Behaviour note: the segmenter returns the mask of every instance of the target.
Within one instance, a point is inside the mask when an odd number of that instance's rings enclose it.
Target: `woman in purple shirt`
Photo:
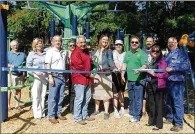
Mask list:
[[[168,76],[168,72],[156,73],[153,71],[149,71],[147,77],[147,90],[148,96],[149,110],[149,114],[148,124],[145,125],[148,126],[152,126],[156,125],[157,126],[152,129],[154,130],[158,130],[163,128],[163,99],[163,91],[165,91],[166,85],[166,80]],[[148,68],[149,69],[166,69],[167,65],[162,56],[162,54],[160,46],[156,44],[154,44],[151,49],[151,53],[152,61],[149,63]]]

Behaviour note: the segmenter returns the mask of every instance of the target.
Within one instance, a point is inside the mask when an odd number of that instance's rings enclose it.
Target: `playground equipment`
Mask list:
[[[78,31],[78,26],[79,22],[86,16],[89,14],[87,13],[92,13],[92,11],[97,5],[110,3],[109,1],[103,2],[90,2],[90,4],[82,6],[75,6],[73,5],[63,6],[56,4],[51,3],[42,1],[35,1],[45,6],[45,8],[46,9],[36,8],[32,8],[30,7],[30,3],[28,1],[28,7],[25,9],[34,10],[48,10],[64,24],[64,28],[63,33],[64,31],[63,38],[63,46],[65,49],[67,42],[71,39],[75,39],[78,33],[79,32],[80,35],[81,31]],[[2,68],[7,66],[7,38],[7,11],[9,7],[7,1],[1,1],[0,4],[0,13],[1,11],[0,18],[0,28],[1,26],[0,37],[1,44],[0,46],[1,54],[1,58],[0,62],[1,66],[0,71],[1,82],[0,84],[1,90],[6,92],[0,92],[1,99],[1,103],[0,106],[2,107],[1,116],[1,122],[7,120],[8,116],[8,109],[7,104],[8,106],[7,95],[7,91],[12,89],[11,88],[7,88],[7,72],[5,71],[2,72]],[[89,22],[86,22],[86,32],[87,42],[89,45],[90,37],[90,27]],[[50,31],[51,37],[54,36],[55,32],[55,25],[54,20],[51,20],[50,26]],[[104,10],[107,12],[115,12],[118,10],[112,10],[108,11]],[[17,2],[15,2],[15,5],[17,5]],[[97,12],[99,11],[95,11],[93,12]]]
[[[7,33],[7,21],[6,6],[7,8],[6,2],[2,2],[2,5],[0,2],[0,13],[1,11],[0,18],[0,25],[1,29],[0,36],[1,45],[0,46],[1,58],[0,62],[1,66],[0,70],[1,84],[0,82],[1,91],[5,91],[4,92],[0,92],[1,97],[1,102],[0,106],[2,107],[1,116],[1,121],[6,121],[8,117],[7,98],[7,91],[11,89],[7,87],[7,72],[5,71],[26,71],[31,72],[35,71],[48,72],[48,71],[53,72],[58,72],[71,73],[75,72],[79,73],[92,73],[84,71],[62,70],[53,70],[41,69],[37,70],[37,69],[16,68],[6,68],[7,65],[6,60],[7,45],[6,43],[7,37],[6,31]],[[93,12],[93,10],[97,4],[91,4],[90,5],[80,6],[72,8],[71,7],[71,11],[73,9],[76,15],[70,16],[70,11],[69,12],[71,5],[67,6],[61,6],[47,2],[41,2],[39,3],[44,3],[46,8],[51,12],[55,13],[57,18],[62,20],[65,26],[64,33],[64,40],[66,41],[72,38],[74,39],[78,33],[78,32],[82,32],[77,29],[79,21],[87,15],[88,13]],[[87,38],[87,42],[89,43],[90,33],[89,31],[90,27],[89,22],[86,22],[86,29],[87,33],[86,34]],[[51,38],[55,33],[55,24],[53,20],[51,22]],[[68,13],[70,18],[66,18],[63,16],[67,14],[63,10],[67,10],[68,9],[67,15]],[[104,74],[109,72],[100,72],[94,71],[93,73],[102,73]],[[159,69],[153,71],[164,72],[166,70],[157,70]],[[80,14],[79,10],[82,9],[86,9]],[[124,39],[129,42],[128,36]],[[137,70],[140,71],[149,71],[147,70]],[[103,3],[106,4],[104,2],[100,2],[99,4]],[[117,36],[117,39],[121,37]],[[70,19],[71,21],[72,19],[72,25],[71,23]],[[120,35],[120,33],[116,34]],[[108,11],[109,12],[113,10]]]
[[[7,52],[7,11],[9,7],[8,8],[7,2],[4,2],[0,1],[0,48],[1,58],[0,62],[1,68],[7,66],[7,62],[6,64],[7,58],[6,54]],[[8,103],[7,98],[8,100],[8,96],[7,92],[0,92],[1,98],[0,109],[1,107],[1,113],[0,117],[1,121],[3,121],[7,120],[8,114],[7,115],[8,107]],[[4,72],[0,71],[0,79],[1,79],[0,83],[0,87],[7,87],[7,72]]]
[[[194,47],[195,45],[195,31],[193,32],[189,35],[187,34],[183,34],[179,42],[179,45],[183,47],[184,51],[186,54],[189,60],[189,58],[187,50],[187,46],[192,47]],[[186,98],[186,103],[187,105],[186,106],[188,114],[190,111],[189,101],[188,88],[187,75],[187,71],[185,74],[186,79],[185,84],[185,88],[188,90],[185,90]],[[190,74],[192,82],[192,84],[195,91],[195,84],[194,73],[192,69],[191,64],[190,65]],[[193,113],[195,110],[195,109],[193,109]]]
[[[82,34],[84,30],[83,27],[83,25],[81,23],[82,20],[88,18],[85,16],[87,16],[95,12],[99,12],[103,11],[110,12],[120,12],[123,10],[94,10],[97,5],[106,4],[112,3],[108,1],[106,2],[90,2],[89,4],[81,6],[75,6],[72,4],[66,6],[58,5],[60,4],[55,4],[48,2],[41,1],[37,1],[38,3],[43,5],[46,8],[39,9],[41,8],[31,8],[30,6],[30,2],[26,2],[28,3],[28,6],[23,8],[31,10],[47,10],[51,13],[58,19],[62,22],[64,26],[63,35],[63,48],[66,48],[66,46],[69,40],[74,39],[75,39],[78,34]],[[90,44],[90,26],[89,22],[87,22],[85,23],[86,27],[86,40],[87,44]]]
[[[188,57],[189,58],[187,51],[187,46],[194,47],[195,45],[195,31],[193,32],[189,35],[187,34],[183,34],[179,42],[179,45],[182,46],[183,46],[184,51]],[[192,70],[192,68],[190,65],[190,71],[193,87],[195,90],[195,85],[194,74]]]
[[[52,38],[55,34],[55,21],[52,19],[50,22],[50,38]]]

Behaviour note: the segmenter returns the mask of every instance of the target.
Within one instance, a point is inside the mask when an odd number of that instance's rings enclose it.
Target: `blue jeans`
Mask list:
[[[55,85],[53,86],[49,85],[49,89],[48,104],[48,118],[53,118],[57,116],[61,116],[62,108],[62,103],[64,98],[65,82],[65,78],[60,76],[58,77],[53,77],[54,79]]]
[[[134,119],[139,120],[140,120],[141,116],[142,105],[143,101],[143,87],[145,83],[145,81],[143,80],[139,82],[129,81],[128,84],[128,88],[129,104],[129,113],[132,117],[133,116]]]
[[[80,121],[86,119],[88,119],[88,105],[90,101],[91,97],[91,89],[89,85],[87,85],[75,84],[74,87],[75,93],[74,108],[74,120],[76,121]]]
[[[168,113],[166,117],[167,120],[174,123],[175,125],[179,126],[183,126],[184,110],[183,102],[185,86],[184,87],[184,82],[168,82],[168,92],[166,98],[166,104],[168,109]]]

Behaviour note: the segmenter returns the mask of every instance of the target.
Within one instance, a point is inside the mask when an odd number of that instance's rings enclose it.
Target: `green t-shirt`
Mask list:
[[[130,81],[139,81],[145,78],[145,73],[141,72],[140,74],[134,74],[134,70],[133,72],[132,69],[138,69],[144,65],[148,64],[147,63],[148,56],[147,55],[144,51],[139,48],[134,52],[132,51],[131,50],[126,53],[123,63],[125,63],[127,65],[127,69],[128,73],[127,71],[128,79]]]

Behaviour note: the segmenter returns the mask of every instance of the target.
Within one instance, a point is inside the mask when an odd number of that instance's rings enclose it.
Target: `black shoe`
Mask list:
[[[155,126],[152,124],[145,124],[145,126]]]
[[[155,127],[151,130],[159,130],[159,128],[157,127]]]

